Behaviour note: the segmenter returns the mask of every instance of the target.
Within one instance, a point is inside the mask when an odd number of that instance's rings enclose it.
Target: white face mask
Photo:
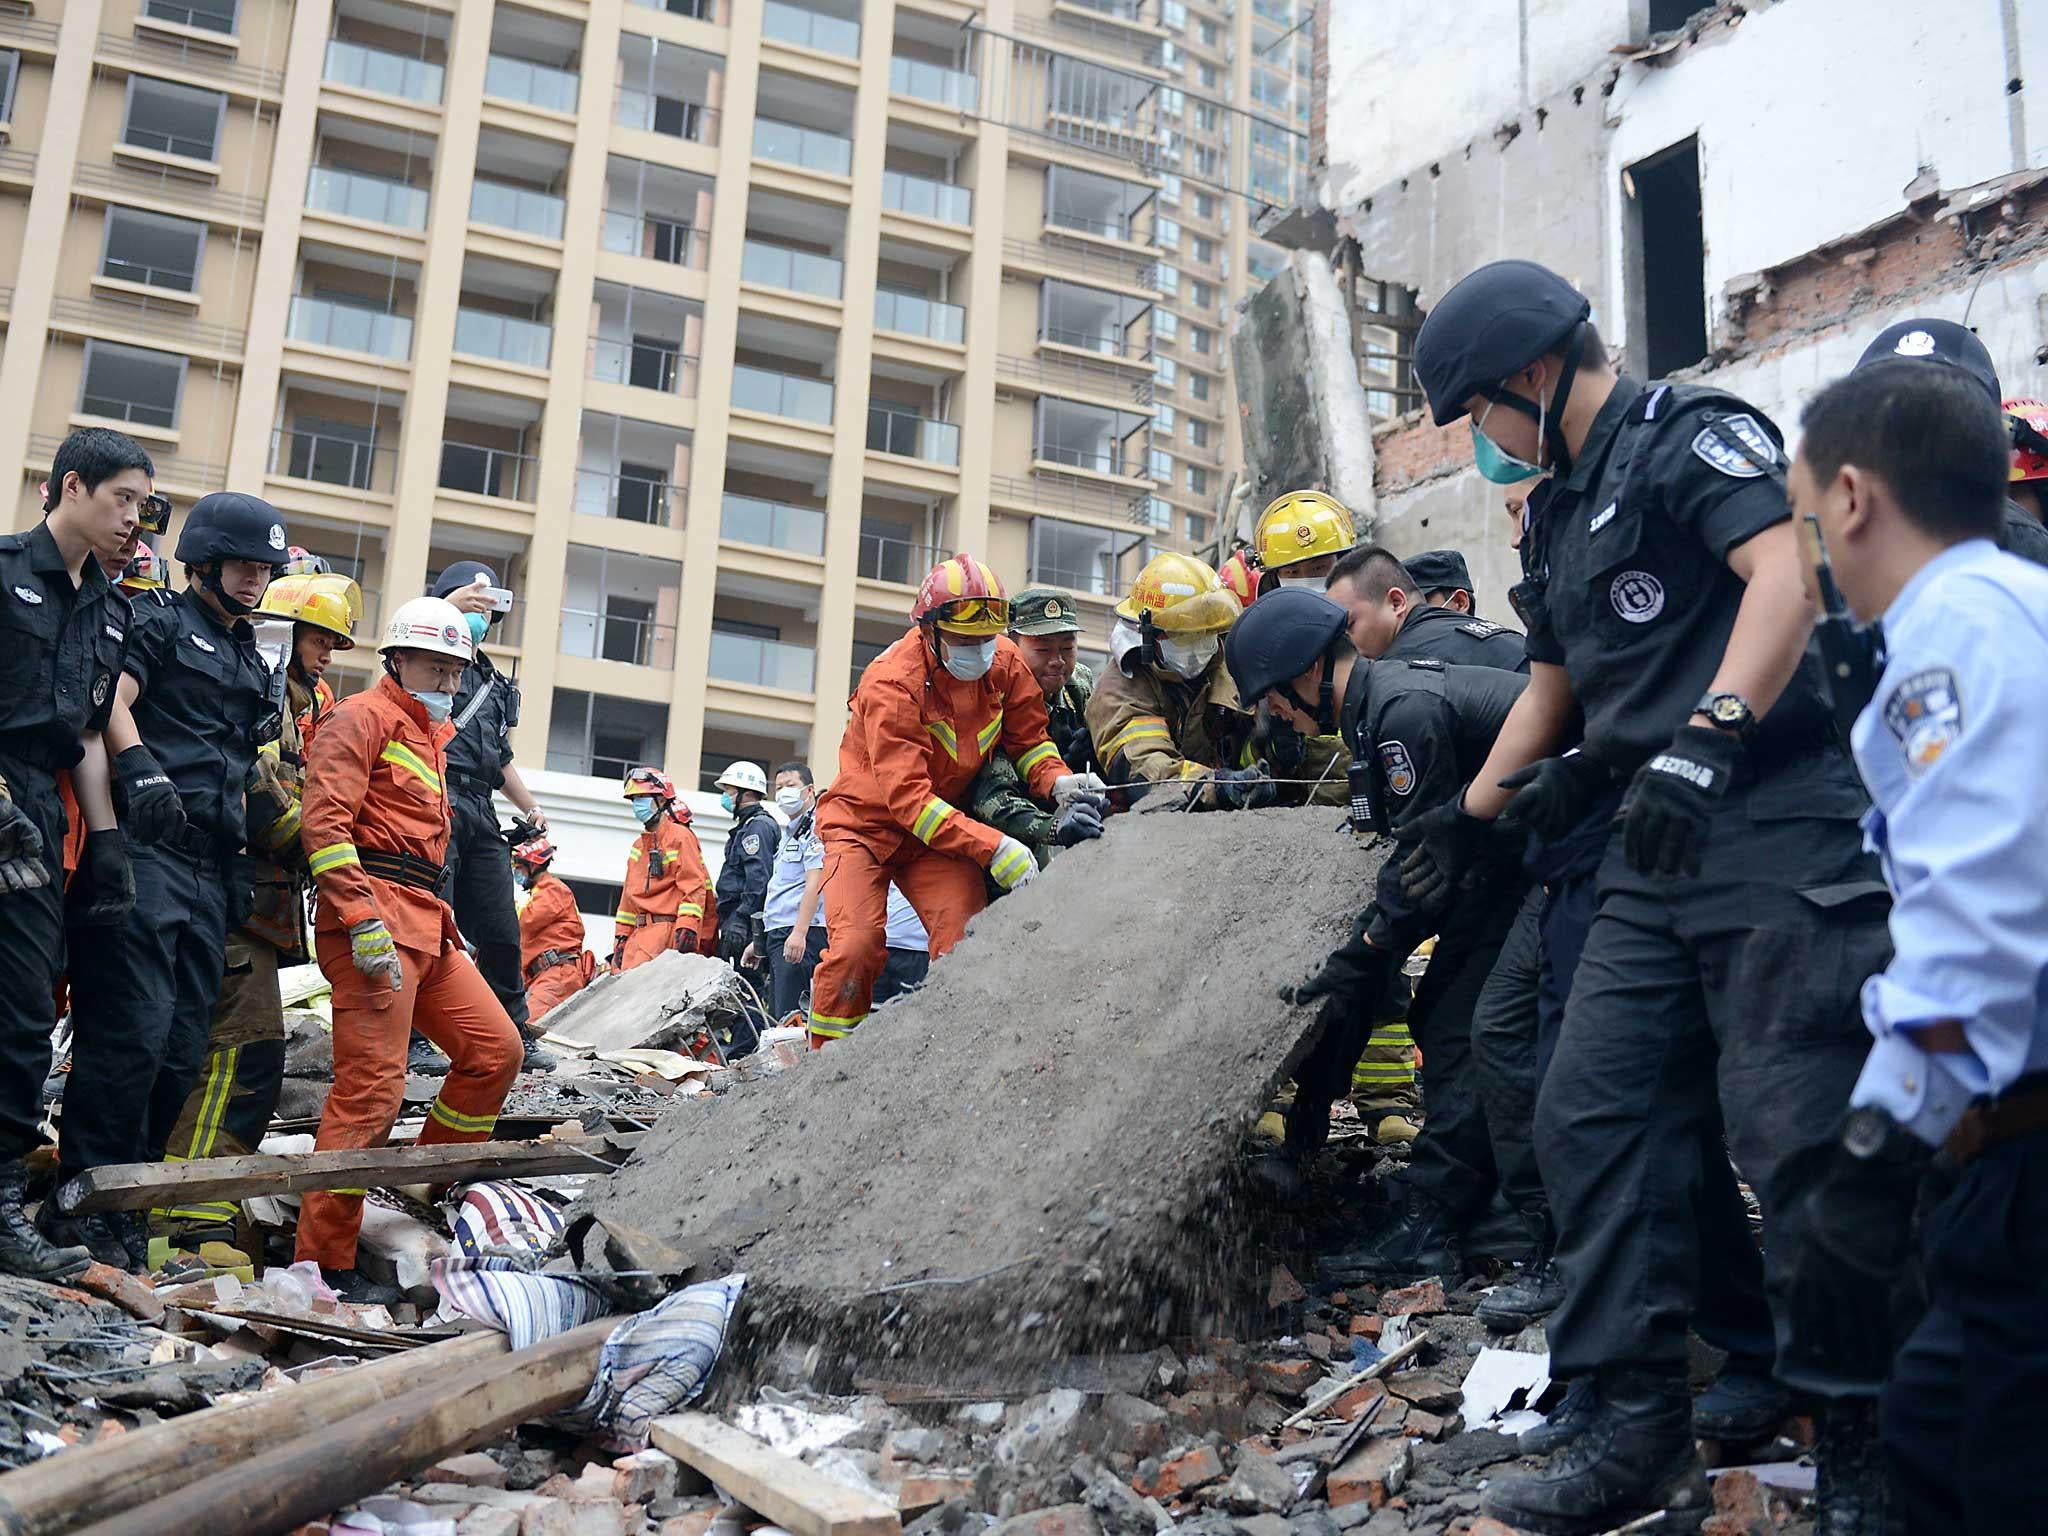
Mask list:
[[[1292,577],[1280,576],[1276,578],[1279,587],[1283,589],[1301,589],[1320,593],[1324,591],[1326,578],[1321,576],[1305,577]]]
[[[1186,644],[1182,644],[1163,637],[1158,641],[1161,663],[1168,669],[1185,679],[1192,680],[1199,677],[1217,653],[1221,637],[1211,636]]]
[[[962,681],[976,681],[986,675],[991,668],[996,650],[996,639],[991,637],[977,645],[967,645],[958,640],[948,640],[943,664],[951,675]]]
[[[802,812],[804,799],[804,790],[796,787],[786,787],[777,790],[774,797],[777,807],[786,815],[794,817]]]

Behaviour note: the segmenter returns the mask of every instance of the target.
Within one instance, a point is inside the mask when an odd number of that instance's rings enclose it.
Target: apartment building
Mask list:
[[[1230,308],[1273,257],[1249,233],[1263,205],[1291,201],[1306,161],[1308,34],[1290,0],[56,0],[0,6],[0,392],[0,470],[18,485],[14,526],[33,520],[54,447],[73,425],[114,422],[147,444],[175,503],[227,485],[263,491],[302,543],[361,581],[370,627],[454,559],[491,560],[521,593],[498,654],[525,689],[516,750],[561,785],[653,760],[699,788],[732,758],[808,757],[829,773],[858,669],[899,635],[924,570],[956,546],[981,551],[1014,586],[1046,580],[1078,589],[1098,648],[1112,604],[1152,549],[1209,544],[1236,454],[1225,336]],[[368,648],[341,659],[345,688],[372,675]]]

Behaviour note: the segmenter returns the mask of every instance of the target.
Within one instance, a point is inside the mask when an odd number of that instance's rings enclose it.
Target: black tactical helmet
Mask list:
[[[188,511],[173,554],[180,563],[193,567],[212,565],[224,560],[239,559],[281,567],[287,559],[288,543],[284,524],[277,510],[262,498],[245,493],[228,491],[211,493],[197,500]]]
[[[1855,364],[1857,370],[1868,364],[1893,357],[1922,360],[1952,367],[1981,384],[2002,410],[2003,391],[1991,354],[1975,333],[1959,323],[1945,319],[1921,317],[1897,322],[1878,333]]]
[[[480,575],[485,578],[485,586],[499,586],[498,578],[492,567],[479,560],[464,560],[452,563],[439,574],[429,595],[444,599],[457,590],[472,585]]]
[[[1325,596],[1307,589],[1282,587],[1259,597],[1237,620],[1225,638],[1225,660],[1237,688],[1240,701],[1248,709],[1255,709],[1267,692],[1288,684],[1308,671],[1347,629],[1348,611]]]
[[[1562,343],[1590,316],[1590,301],[1554,271],[1528,260],[1512,259],[1488,263],[1462,278],[1431,308],[1417,336],[1413,364],[1415,377],[1427,396],[1435,423],[1441,427],[1466,415],[1465,400],[1494,390],[1504,379]]]

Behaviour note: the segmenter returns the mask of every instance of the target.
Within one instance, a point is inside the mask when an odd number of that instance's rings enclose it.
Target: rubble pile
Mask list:
[[[665,1120],[622,1170],[594,1187],[587,1203],[602,1220],[648,1234],[692,1258],[703,1274],[743,1268],[751,1276],[737,1345],[757,1360],[772,1350],[831,1371],[869,1357],[984,1364],[1131,1348],[1206,1328],[1263,1273],[1242,1274],[1240,1140],[1287,1072],[1313,1016],[1277,1000],[1274,979],[1310,974],[1347,931],[1377,866],[1324,808],[1219,816],[1118,817],[1105,839],[1067,851],[1038,881],[987,910],[920,991],[886,1005],[820,1061]]]

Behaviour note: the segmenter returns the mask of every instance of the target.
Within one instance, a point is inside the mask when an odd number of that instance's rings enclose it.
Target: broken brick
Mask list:
[[[706,1536],[720,1511],[715,1505],[699,1510],[686,1512],[666,1519],[657,1529],[658,1536]]]
[[[165,1308],[145,1279],[101,1263],[94,1262],[69,1283],[80,1291],[110,1301],[142,1322],[154,1324],[164,1320]]]
[[[479,1452],[472,1452],[445,1459],[426,1470],[423,1480],[430,1483],[447,1483],[503,1489],[508,1485],[505,1468],[489,1455]]]
[[[1085,1504],[1066,1504],[1022,1514],[1003,1521],[989,1529],[988,1536],[1102,1536],[1101,1527],[1094,1514]]]
[[[1784,1512],[1781,1504],[1775,1507],[1772,1493],[1750,1470],[1737,1468],[1722,1473],[1712,1481],[1715,1517],[1728,1523],[1729,1530],[1737,1536],[1766,1536],[1779,1528]]]
[[[1404,1439],[1380,1439],[1369,1442],[1328,1475],[1326,1498],[1332,1510],[1363,1501],[1374,1508],[1383,1507],[1404,1485],[1412,1463],[1412,1452]]]
[[[1516,1529],[1490,1517],[1481,1516],[1466,1528],[1465,1536],[1522,1536]]]
[[[1418,1284],[1386,1292],[1380,1299],[1381,1309],[1386,1316],[1399,1316],[1428,1313],[1442,1313],[1448,1305],[1440,1278],[1432,1278]]]
[[[1338,1398],[1325,1410],[1327,1414],[1349,1421],[1354,1420],[1387,1394],[1384,1382],[1376,1379],[1358,1384]]]
[[[479,1506],[470,1510],[462,1516],[456,1527],[456,1536],[521,1536],[521,1515],[516,1511],[488,1506]]]
[[[612,1497],[624,1504],[645,1504],[671,1497],[676,1493],[680,1474],[678,1463],[662,1451],[650,1448],[615,1459],[612,1464]]]
[[[1122,1393],[1111,1393],[1102,1400],[1099,1412],[1104,1444],[1110,1453],[1123,1453],[1139,1459],[1156,1455],[1165,1449],[1169,1417],[1165,1410],[1141,1398]]]
[[[1220,1456],[1213,1447],[1204,1445],[1161,1466],[1155,1476],[1134,1481],[1133,1486],[1147,1497],[1162,1500],[1176,1498],[1223,1477],[1224,1469]]]
[[[1329,1334],[1322,1332],[1311,1332],[1304,1336],[1303,1342],[1310,1356],[1320,1362],[1327,1362],[1331,1357],[1334,1345]]]
[[[1311,1359],[1254,1362],[1250,1369],[1250,1380],[1253,1388],[1299,1399],[1321,1377],[1322,1371],[1318,1363]]]
[[[897,1496],[899,1514],[909,1518],[953,1500],[973,1500],[975,1488],[974,1478],[965,1475],[919,1472],[906,1475],[899,1486]]]
[[[1463,1426],[1462,1416],[1455,1411],[1442,1415],[1412,1407],[1406,1416],[1404,1427],[1408,1434],[1436,1442],[1459,1432]]]
[[[1462,1391],[1425,1371],[1400,1372],[1386,1379],[1389,1393],[1429,1412],[1441,1412],[1462,1404]]]
[[[1350,1327],[1350,1336],[1355,1338],[1360,1337],[1375,1341],[1381,1337],[1384,1327],[1384,1319],[1376,1314],[1361,1314],[1352,1316]]]
[[[1306,1300],[1307,1292],[1286,1266],[1277,1264],[1270,1270],[1267,1302],[1268,1308],[1277,1308]]]
[[[1296,1489],[1293,1474],[1270,1459],[1265,1453],[1240,1446],[1236,1469],[1223,1492],[1224,1501],[1234,1514],[1247,1515],[1265,1513],[1284,1514],[1296,1500]]]

